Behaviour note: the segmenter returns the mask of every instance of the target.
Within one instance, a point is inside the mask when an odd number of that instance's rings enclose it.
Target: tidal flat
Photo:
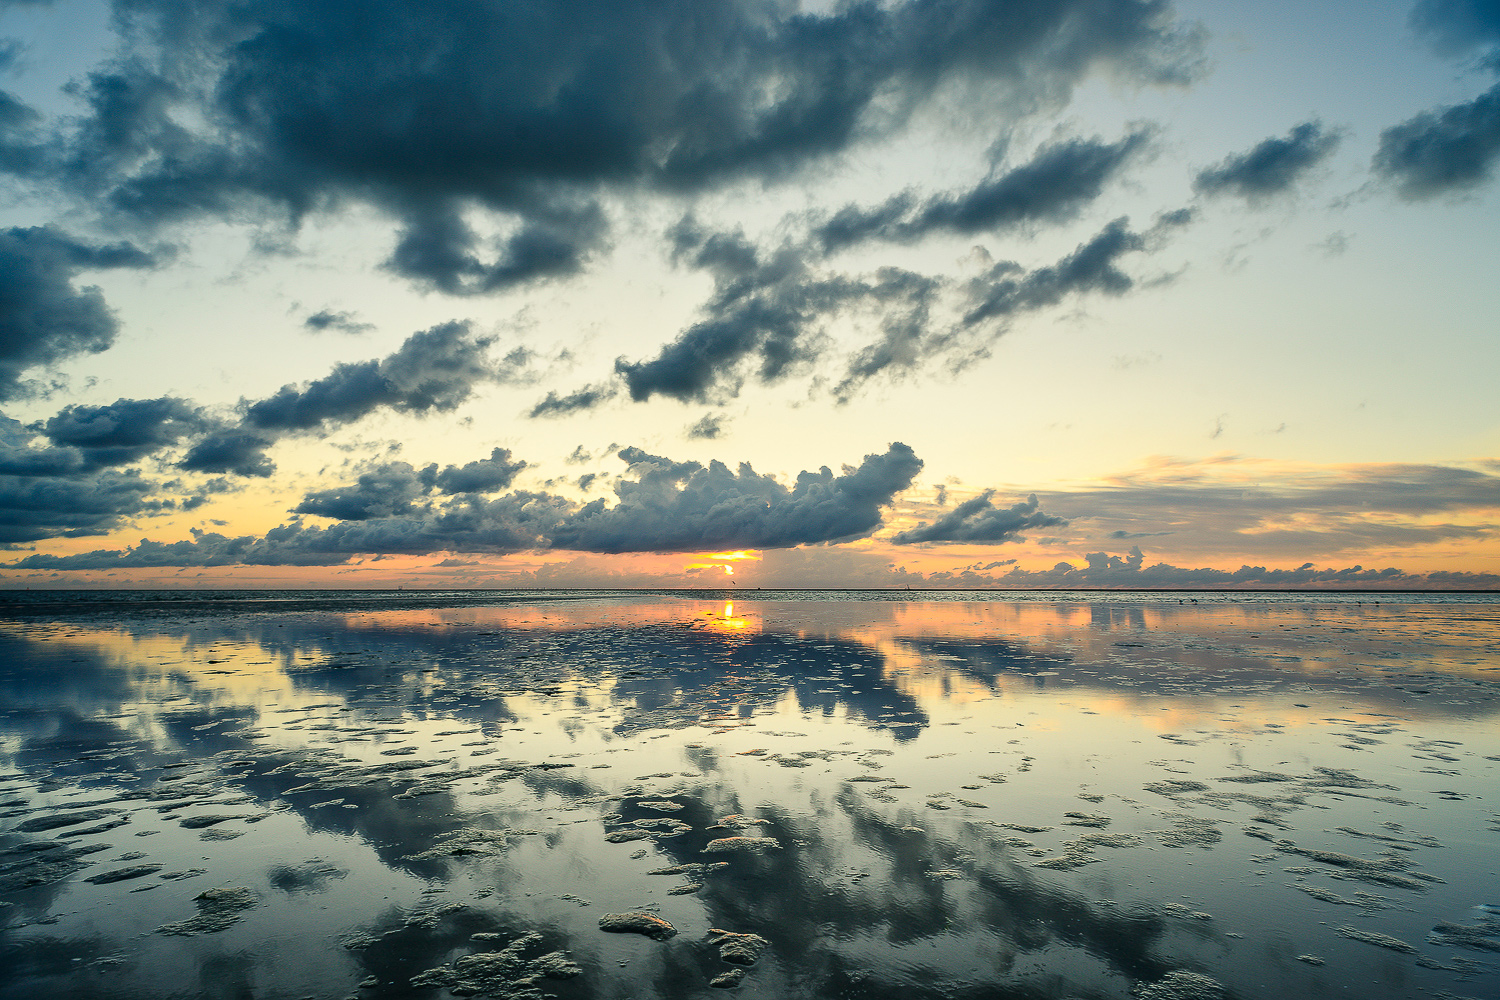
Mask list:
[[[515,594],[207,600],[189,596],[0,604],[0,998],[684,998],[969,998],[1190,1000],[1305,997],[1500,999],[1500,599],[1496,595],[1076,594],[766,594]]]

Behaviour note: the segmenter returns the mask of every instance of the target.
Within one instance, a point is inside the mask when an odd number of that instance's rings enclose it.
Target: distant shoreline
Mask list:
[[[175,616],[295,613],[378,613],[398,611],[437,611],[533,603],[628,600],[654,597],[721,602],[785,601],[872,603],[928,602],[966,604],[994,602],[1106,604],[1124,605],[1149,601],[1218,605],[1241,603],[1265,604],[1320,601],[1354,607],[1366,602],[1426,602],[1487,607],[1500,604],[1500,590],[1438,590],[1296,589],[1260,590],[1057,589],[1042,590],[837,588],[753,590],[641,588],[601,589],[475,589],[465,590],[283,589],[204,590],[129,589],[0,591],[0,620],[34,620],[42,618],[154,618]]]

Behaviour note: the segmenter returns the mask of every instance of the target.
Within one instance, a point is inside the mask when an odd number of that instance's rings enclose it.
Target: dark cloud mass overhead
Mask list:
[[[281,183],[311,189],[348,183],[410,194],[475,197],[498,204],[528,204],[537,184],[640,177],[675,186],[696,186],[728,173],[784,169],[857,140],[873,103],[898,92],[909,106],[954,79],[984,80],[1036,101],[1103,65],[1137,80],[1180,79],[1186,50],[1166,4],[1152,0],[913,0],[885,5],[858,1],[815,14],[765,0],[717,0],[696,4],[644,2],[436,2],[419,5],[383,0],[357,5],[331,0],[294,4],[177,3],[172,0],[123,0],[119,12],[171,57],[194,60],[207,74],[215,112],[253,155],[284,166]],[[165,162],[146,162],[137,176],[165,176]]]

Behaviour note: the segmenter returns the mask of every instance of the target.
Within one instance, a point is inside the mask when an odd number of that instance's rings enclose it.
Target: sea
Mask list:
[[[737,591],[0,591],[0,998],[317,1000],[739,997],[896,1000],[1500,999],[1500,593]]]

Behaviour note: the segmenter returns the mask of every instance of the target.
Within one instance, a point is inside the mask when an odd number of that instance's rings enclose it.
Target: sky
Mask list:
[[[0,587],[491,587],[1500,588],[1500,1],[1448,0],[1364,4],[1124,0],[649,0],[226,1],[222,0],[0,0]]]

